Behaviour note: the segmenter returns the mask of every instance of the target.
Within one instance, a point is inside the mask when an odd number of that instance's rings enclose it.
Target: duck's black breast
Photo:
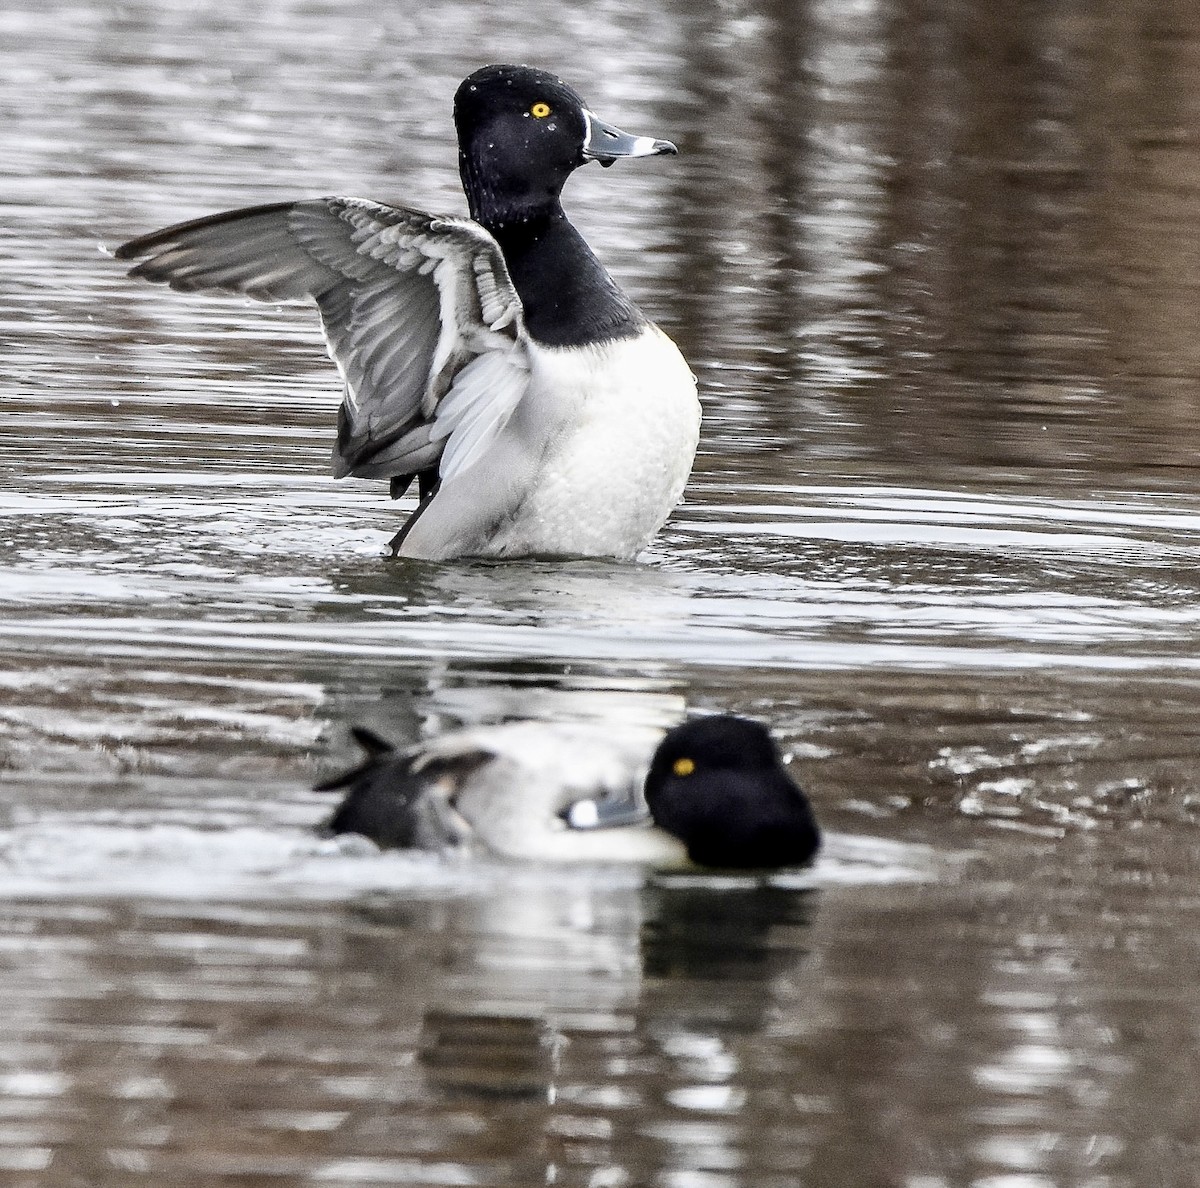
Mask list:
[[[634,337],[647,326],[647,319],[620,289],[564,214],[559,213],[550,217],[489,226],[504,255],[512,282],[522,302],[526,329],[533,338],[543,344],[556,347],[575,347]]]

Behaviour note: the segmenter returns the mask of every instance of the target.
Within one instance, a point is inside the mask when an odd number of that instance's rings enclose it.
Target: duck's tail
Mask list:
[[[346,790],[342,801],[321,830],[327,837],[352,832],[366,837],[382,848],[444,848],[464,843],[470,830],[454,810],[454,797],[463,778],[495,755],[474,746],[447,754],[432,754],[426,749],[401,750],[367,727],[354,726],[351,734],[367,755],[362,763],[315,786],[317,792]]]

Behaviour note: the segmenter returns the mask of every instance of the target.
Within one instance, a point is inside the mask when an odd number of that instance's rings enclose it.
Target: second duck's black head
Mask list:
[[[693,862],[704,866],[747,869],[797,865],[810,861],[819,847],[820,834],[808,800],[784,769],[776,745],[767,730],[757,722],[728,714],[688,721],[668,732],[655,754],[645,782],[645,800],[657,825],[683,841]]]
[[[459,87],[455,97],[454,114],[459,146],[460,170],[472,217],[486,226],[524,220],[556,207],[562,188],[573,170],[593,159],[609,165],[619,157],[655,155],[677,151],[670,142],[626,134],[596,118],[573,89],[548,72],[525,66],[489,65],[471,74]]]

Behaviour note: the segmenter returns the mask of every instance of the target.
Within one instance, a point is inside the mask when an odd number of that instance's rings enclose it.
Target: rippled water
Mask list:
[[[0,10],[0,458],[0,994],[10,1017],[0,1044],[0,1182],[13,1185],[388,1184],[1114,1188],[1198,1184],[1196,877],[1200,870],[1200,349],[1194,307],[1200,279],[1200,18],[1187,3],[921,6],[894,1],[505,7],[460,0],[419,7],[271,0],[242,11],[203,1],[15,3]],[[687,502],[639,563],[412,564],[381,556],[402,515],[376,485],[327,478],[337,383],[309,311],[174,295],[128,282],[106,251],[135,233],[208,211],[300,194],[353,193],[461,212],[448,111],[456,81],[486,59],[556,68],[618,125],[678,141],[681,157],[583,172],[569,186],[568,208],[619,278],[681,345],[701,380],[706,430]],[[390,854],[314,835],[331,802],[310,786],[349,759],[349,725],[365,722],[403,743],[451,726],[519,716],[672,722],[689,708],[747,711],[772,724],[831,834],[815,869],[766,881],[527,869]]]

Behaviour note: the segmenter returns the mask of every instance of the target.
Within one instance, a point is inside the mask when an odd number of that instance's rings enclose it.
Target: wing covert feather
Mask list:
[[[224,291],[271,302],[309,297],[317,303],[328,348],[346,383],[334,457],[334,474],[386,478],[411,475],[438,462],[456,472],[475,460],[504,424],[523,392],[530,365],[521,307],[496,240],[474,222],[353,198],[326,198],[248,208],[191,221],[130,241],[115,252],[119,259],[143,257],[130,274],[184,291]]]

